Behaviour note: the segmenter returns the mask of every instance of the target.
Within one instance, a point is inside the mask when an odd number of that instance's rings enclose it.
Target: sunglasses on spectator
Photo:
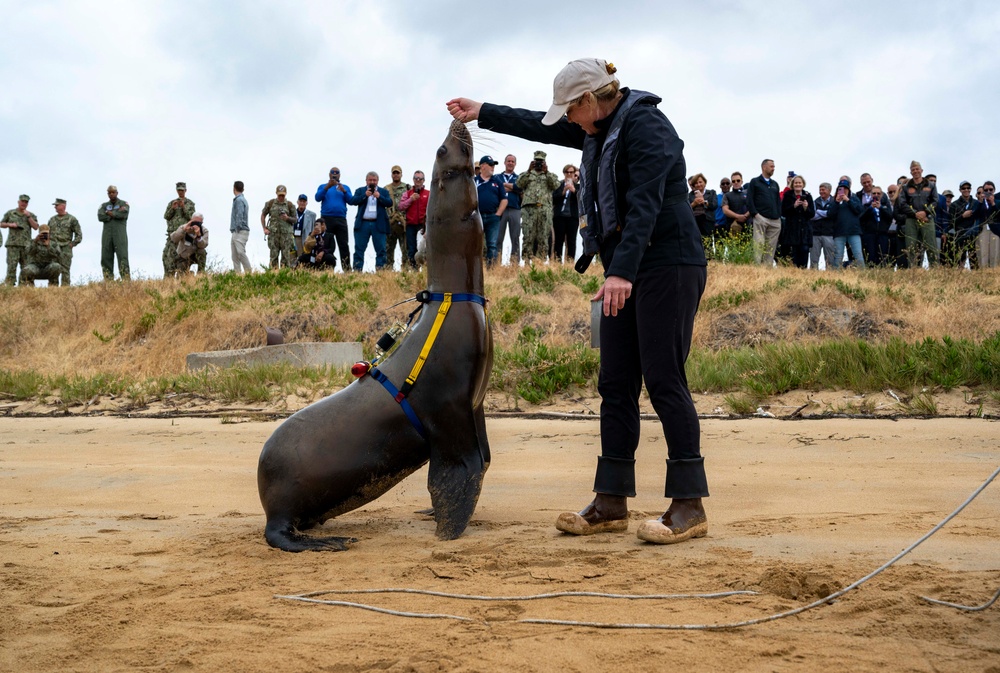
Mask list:
[[[983,192],[992,193],[995,191],[994,188],[985,188]]]

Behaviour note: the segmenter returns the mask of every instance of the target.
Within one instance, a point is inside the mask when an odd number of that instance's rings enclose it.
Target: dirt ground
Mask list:
[[[970,614],[923,602],[921,595],[968,604],[983,604],[1000,585],[1000,479],[953,521],[895,566],[836,601],[797,616],[737,630],[707,631],[615,630],[517,623],[530,618],[661,624],[721,624],[762,617],[807,604],[873,571],[952,512],[1000,463],[1000,422],[977,419],[894,420],[703,420],[702,431],[711,487],[709,537],[668,548],[642,543],[633,536],[639,520],[661,514],[665,450],[659,425],[646,421],[638,458],[639,496],[630,502],[634,521],[628,534],[576,538],[558,533],[552,525],[559,511],[579,509],[589,500],[598,445],[596,420],[489,419],[493,460],[474,521],[460,540],[437,541],[432,521],[413,512],[428,505],[425,468],[379,500],[323,526],[326,533],[359,538],[348,552],[287,554],[266,546],[256,484],[256,457],[277,422],[233,423],[215,419],[0,418],[0,670],[7,671],[569,671],[1000,671],[1000,605]],[[722,598],[637,601],[577,597],[535,601],[472,602],[399,594],[330,597],[400,610],[466,616],[473,621],[420,619],[276,599],[275,595],[321,590],[405,587],[479,595],[514,596],[569,590],[643,594],[752,590],[760,593]]]

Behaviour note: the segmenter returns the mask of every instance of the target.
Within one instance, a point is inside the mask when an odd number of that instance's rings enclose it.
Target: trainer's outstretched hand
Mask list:
[[[455,98],[446,103],[449,112],[456,120],[467,123],[478,119],[482,103],[465,98]]]

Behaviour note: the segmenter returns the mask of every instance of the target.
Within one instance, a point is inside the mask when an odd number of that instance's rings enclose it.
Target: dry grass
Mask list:
[[[349,276],[285,271],[242,278],[228,274],[176,280],[153,280],[56,288],[0,288],[0,369],[59,375],[116,375],[148,377],[183,373],[187,353],[263,345],[265,326],[281,327],[288,341],[362,341],[369,353],[373,342],[393,321],[405,318],[413,303],[387,311],[381,309],[415,294],[425,282],[420,274],[390,272]],[[694,334],[695,349],[716,350],[767,343],[817,343],[837,339],[858,339],[879,344],[895,336],[907,342],[948,336],[978,342],[1000,331],[1000,271],[961,271],[953,269],[895,273],[885,270],[822,272],[713,264]],[[562,346],[589,342],[589,295],[601,283],[596,264],[584,278],[568,267],[544,266],[533,272],[504,267],[488,273],[487,280],[496,344],[509,349],[528,327],[546,344]]]

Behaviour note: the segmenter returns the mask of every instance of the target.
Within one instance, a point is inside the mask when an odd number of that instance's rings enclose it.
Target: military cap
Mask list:
[[[64,199],[60,198],[56,198],[53,204],[51,205],[57,205],[62,204],[64,205],[68,202]]]
[[[395,173],[396,172],[402,173],[402,169],[399,165],[395,165],[391,167],[391,172]]]
[[[276,189],[276,194],[287,194],[287,188],[283,185],[278,185]]]
[[[30,201],[30,196],[25,194],[21,194],[18,198],[19,201]]]
[[[49,233],[50,231],[50,227],[46,224],[41,224],[38,229],[38,233],[40,234],[45,233]]]
[[[546,159],[547,155],[544,151],[539,150],[534,152],[534,159],[536,160],[540,160],[544,161]]]
[[[176,190],[181,190],[186,191],[186,183],[184,182],[177,182],[176,185]]]

